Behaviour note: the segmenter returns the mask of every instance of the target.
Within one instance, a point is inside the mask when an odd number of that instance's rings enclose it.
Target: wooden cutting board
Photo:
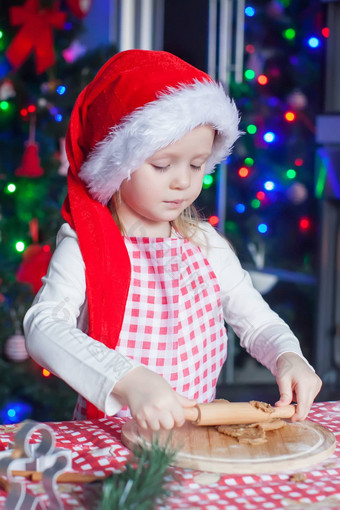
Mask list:
[[[236,439],[221,434],[213,427],[206,427],[196,426],[187,421],[183,427],[172,431],[169,446],[178,451],[173,464],[184,468],[230,474],[259,473],[274,473],[305,468],[328,458],[334,451],[336,444],[335,436],[325,427],[310,421],[303,422],[289,423],[281,429],[267,432],[268,442],[261,445],[252,446],[238,443]],[[122,431],[122,441],[124,445],[133,450],[144,442],[149,447],[152,439],[152,433],[139,428],[133,419],[124,424]],[[159,444],[164,445],[168,439],[169,432],[163,430],[158,433]]]

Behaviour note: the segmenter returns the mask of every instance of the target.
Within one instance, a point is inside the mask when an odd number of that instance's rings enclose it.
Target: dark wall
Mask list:
[[[208,27],[208,0],[165,0],[164,48],[165,51],[168,51],[187,61],[191,64],[205,71],[207,70],[207,49]]]

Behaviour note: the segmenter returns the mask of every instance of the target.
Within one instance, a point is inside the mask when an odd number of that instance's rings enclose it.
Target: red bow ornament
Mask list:
[[[81,19],[88,15],[89,12],[92,6],[93,0],[67,0],[67,3],[69,8],[75,16],[76,16]]]
[[[59,6],[58,1],[52,9],[41,9],[39,5],[39,0],[27,0],[23,6],[10,7],[10,21],[13,26],[22,25],[22,27],[13,40],[6,53],[7,58],[13,67],[19,68],[28,57],[33,50],[35,54],[36,71],[39,75],[54,64],[55,60],[52,31],[53,27],[63,29],[66,19],[66,14],[58,10]]]

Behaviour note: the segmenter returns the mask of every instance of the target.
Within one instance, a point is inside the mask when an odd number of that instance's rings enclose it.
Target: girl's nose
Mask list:
[[[191,180],[191,172],[190,174],[191,169],[185,168],[184,166],[180,166],[182,167],[177,168],[175,174],[172,176],[171,187],[175,189],[186,189],[190,186]]]

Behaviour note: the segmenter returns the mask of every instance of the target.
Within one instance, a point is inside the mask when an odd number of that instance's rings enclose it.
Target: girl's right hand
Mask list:
[[[135,368],[119,380],[116,384],[113,391],[114,395],[118,397],[122,404],[129,406],[132,417],[137,421],[138,425],[144,429],[151,429],[155,432],[161,428],[169,430],[175,427],[179,427],[183,425],[185,421],[183,407],[195,407],[196,401],[188,399],[176,393],[171,387],[165,379],[145,367],[141,366]]]

